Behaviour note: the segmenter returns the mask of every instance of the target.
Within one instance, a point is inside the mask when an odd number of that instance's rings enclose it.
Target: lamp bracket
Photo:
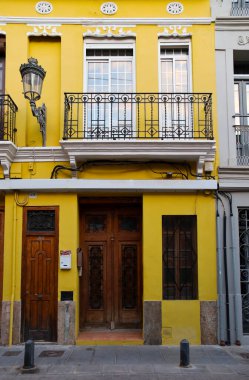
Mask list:
[[[41,107],[36,107],[36,105],[35,101],[31,100],[30,99],[30,104],[33,116],[35,116],[40,126],[40,131],[42,135],[42,145],[45,146],[46,146],[46,107],[43,103]]]

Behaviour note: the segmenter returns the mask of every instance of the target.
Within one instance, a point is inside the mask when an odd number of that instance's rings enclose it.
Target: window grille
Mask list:
[[[239,233],[240,255],[240,278],[241,288],[242,306],[242,310],[243,332],[245,334],[249,334],[249,208],[238,208],[239,218]]]
[[[163,216],[162,220],[163,230],[163,299],[174,300],[178,300],[183,299],[188,300],[197,298],[197,253],[196,244],[197,240],[196,236],[197,232],[196,221],[196,216]]]

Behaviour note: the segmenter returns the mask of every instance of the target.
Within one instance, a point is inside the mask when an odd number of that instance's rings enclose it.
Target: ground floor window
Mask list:
[[[241,287],[242,307],[243,329],[243,334],[249,334],[249,208],[239,208],[238,212],[239,214],[239,233],[240,255],[240,277]]]
[[[197,299],[197,243],[197,229],[196,216],[163,216],[162,219],[163,245],[163,299],[175,300],[182,299]]]

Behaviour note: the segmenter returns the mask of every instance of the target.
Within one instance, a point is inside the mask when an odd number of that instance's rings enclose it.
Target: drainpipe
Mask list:
[[[13,345],[12,344],[13,332],[13,326],[14,306],[14,300],[16,284],[16,233],[16,218],[17,206],[15,201],[16,197],[16,191],[14,195],[13,210],[13,234],[12,255],[12,274],[11,289],[11,293],[10,314],[9,335],[9,346]]]
[[[226,244],[227,236],[226,223],[227,219],[225,210],[224,208],[223,217],[223,245],[224,265],[225,285],[226,310],[226,314],[227,334],[227,344],[229,345],[231,344],[230,333],[230,321],[229,302],[229,298],[228,279],[227,260],[227,249]]]
[[[222,246],[221,224],[220,216],[218,208],[218,201],[222,201],[218,195],[217,196],[216,198],[217,202],[216,223],[217,229],[216,227],[217,241],[217,250],[218,272],[218,294],[219,322],[219,335],[220,345],[223,346],[225,345],[225,328],[224,324],[225,318],[225,307],[224,303],[223,284],[223,267]]]
[[[234,219],[232,207],[232,196],[229,192],[228,194],[224,194],[227,198],[229,202],[230,211],[231,233],[231,251],[233,263],[234,271],[233,270],[234,288],[234,304],[235,326],[235,344],[237,345],[241,345],[239,333],[239,325],[240,327],[239,320],[238,312],[241,308],[241,296],[240,283],[240,279],[238,276],[236,257],[236,251],[234,241],[235,243],[235,232]]]

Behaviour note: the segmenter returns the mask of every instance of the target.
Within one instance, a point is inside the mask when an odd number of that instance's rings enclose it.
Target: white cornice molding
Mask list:
[[[92,30],[88,29],[84,34],[83,32],[83,37],[112,38],[119,38],[136,37],[136,34],[129,30],[125,30],[124,28],[133,28],[136,26],[134,25],[129,25],[131,26],[123,25],[124,26],[119,25],[111,26],[113,25],[108,25],[104,26],[98,25],[94,26],[92,25],[88,27],[94,29]]]
[[[114,156],[122,158],[136,158],[146,159],[154,157],[159,159],[172,158],[180,160],[187,155],[197,159],[200,155],[205,156],[210,160],[214,160],[215,154],[215,141],[203,140],[159,140],[155,141],[147,139],[149,140],[130,140],[126,142],[121,140],[111,141],[106,141],[100,140],[96,141],[92,140],[91,141],[85,140],[61,140],[60,143],[63,148],[68,155],[73,155],[78,159],[82,159],[84,160],[95,157],[98,159],[105,158],[110,158]]]
[[[215,27],[216,31],[248,31],[249,25],[249,17],[226,17],[222,18],[217,18],[215,21]]]
[[[16,145],[11,142],[7,141],[1,141],[0,144],[0,165],[1,165],[3,169],[3,173],[5,178],[9,178],[10,172],[10,168],[12,163],[13,163],[16,153],[17,149]]]
[[[178,25],[170,25],[166,27],[159,25],[157,26],[162,27],[164,27],[164,31],[160,33],[158,33],[158,37],[163,37],[170,38],[174,37],[183,38],[190,37],[191,35],[191,34],[187,32],[187,28],[193,26],[191,25],[184,25],[186,26]]]
[[[220,167],[218,168],[219,178],[222,179],[241,179],[248,180],[249,182],[249,166],[231,166],[229,167]]]
[[[57,192],[64,193],[73,192],[86,193],[94,191],[99,193],[108,192],[134,192],[134,191],[143,193],[148,192],[153,193],[178,192],[190,192],[202,190],[217,190],[217,180],[103,180],[73,179],[29,179],[17,180],[8,179],[6,180],[0,180],[0,191],[23,191],[28,192],[32,191],[39,192]]]
[[[14,162],[54,162],[67,162],[69,161],[68,156],[63,150],[61,147],[33,147],[35,148],[29,147],[21,147],[17,149],[15,157]]]
[[[232,167],[221,167],[218,169],[219,181],[219,188],[220,190],[241,191],[249,190],[249,167],[243,167],[236,166]]]
[[[142,162],[147,160],[160,161],[164,160],[185,161],[197,161],[197,174],[202,176],[204,168],[210,168],[207,170],[212,172],[216,148],[215,141],[198,140],[178,141],[173,140],[161,141],[141,140],[143,141],[131,140],[126,142],[122,141],[112,141],[60,140],[61,147],[23,147],[17,148],[13,143],[4,141],[0,143],[0,163],[3,168],[5,178],[9,178],[10,169],[11,163],[32,162],[63,162],[70,163],[71,167],[75,169],[78,162],[84,162],[90,160],[137,160]]]
[[[126,142],[120,140],[112,141],[63,140],[60,143],[63,149],[68,155],[70,163],[73,169],[77,166],[77,162],[84,162],[88,160],[106,160],[137,160],[141,161],[152,160],[157,161],[161,160],[188,161],[197,161],[197,174],[202,176],[204,167],[207,163],[212,170],[212,165],[214,161],[216,148],[214,140],[210,141],[206,140],[187,140],[183,141],[169,140],[159,140],[155,141],[149,140],[130,140]]]
[[[21,24],[44,25],[51,24],[55,25],[62,24],[73,24],[86,26],[95,25],[117,25],[115,24],[122,25],[132,24],[147,25],[153,24],[168,25],[190,25],[188,24],[208,25],[213,22],[212,18],[207,17],[199,18],[161,18],[118,18],[114,17],[110,18],[87,18],[83,17],[81,18],[59,17],[20,17],[4,16],[0,16],[0,23],[13,24]]]
[[[27,25],[33,27],[33,29],[31,32],[27,32],[27,36],[42,36],[57,37],[62,35],[63,34],[59,32],[58,33],[56,29],[58,26],[62,26],[60,24],[54,25],[43,24],[41,25]]]

